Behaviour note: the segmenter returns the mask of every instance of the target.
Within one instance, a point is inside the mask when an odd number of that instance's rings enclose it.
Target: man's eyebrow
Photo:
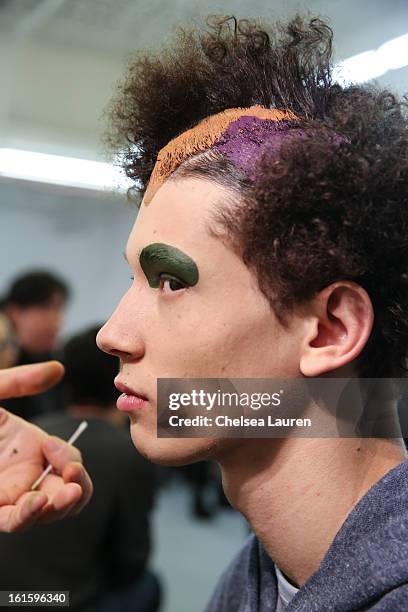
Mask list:
[[[129,261],[129,258],[126,251],[127,250],[123,251],[123,256],[125,260],[128,264],[129,265],[131,265]],[[142,249],[139,249],[137,253],[137,260],[139,260],[139,257]]]
[[[158,278],[163,271],[163,267],[168,273],[170,270],[175,274],[179,274],[183,281],[185,281],[191,286],[195,285],[198,281],[199,274],[197,266],[193,259],[181,250],[174,246],[162,243],[153,243],[144,247],[139,255],[139,262],[142,269],[149,282],[150,286],[154,287],[158,287]]]

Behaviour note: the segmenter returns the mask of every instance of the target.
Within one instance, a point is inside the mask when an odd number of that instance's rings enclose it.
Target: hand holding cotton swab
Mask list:
[[[73,444],[87,427],[88,425],[87,421],[82,421],[69,439],[67,444]],[[51,471],[53,467],[50,463],[47,467],[34,483],[31,488],[31,490],[35,490],[39,485]]]

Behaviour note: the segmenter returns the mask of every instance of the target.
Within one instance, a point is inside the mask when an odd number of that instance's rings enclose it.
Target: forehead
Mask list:
[[[198,249],[210,248],[211,243],[222,243],[209,234],[209,229],[214,223],[212,216],[215,206],[219,207],[223,205],[223,198],[227,197],[223,188],[208,181],[188,178],[173,180],[168,180],[156,193],[153,199],[147,206],[142,203],[128,242],[128,255],[135,256],[135,249],[139,250],[153,242],[162,242],[185,249],[189,252],[193,252]]]
[[[128,261],[132,268],[136,269],[140,266],[139,255],[143,248],[152,243],[163,243],[177,248],[193,259],[199,270],[198,293],[208,299],[210,295],[216,295],[218,301],[222,294],[225,298],[237,294],[237,302],[249,300],[251,309],[256,311],[261,305],[269,310],[269,304],[263,306],[267,299],[260,294],[255,275],[246,266],[238,253],[224,240],[210,233],[209,229],[215,227],[213,216],[215,210],[229,205],[230,195],[226,189],[206,180],[186,178],[169,179],[160,188],[147,206],[142,203],[138,216],[129,238],[126,251]]]

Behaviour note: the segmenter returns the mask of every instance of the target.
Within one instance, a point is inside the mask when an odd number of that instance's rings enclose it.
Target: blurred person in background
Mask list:
[[[58,342],[67,301],[69,297],[69,289],[65,281],[49,271],[41,270],[34,270],[25,273],[14,280],[11,284],[3,303],[4,312],[8,317],[12,325],[18,347],[16,365],[24,365],[51,360],[60,356],[58,352]],[[4,406],[9,410],[27,420],[31,420],[43,413],[62,409],[64,405],[64,385],[62,382],[45,393],[30,397],[16,398],[4,402]]]
[[[155,612],[159,608],[160,588],[158,579],[148,568],[151,544],[150,529],[150,518],[155,492],[155,467],[136,453],[127,434],[121,426],[124,415],[116,411],[115,404],[118,394],[111,382],[118,369],[118,360],[99,351],[95,343],[97,328],[93,328],[74,337],[66,344],[64,352],[69,404],[66,412],[43,415],[37,419],[37,424],[48,433],[67,440],[83,419],[88,420],[88,427],[76,444],[81,451],[83,459],[94,485],[93,499],[80,515],[52,525],[39,526],[26,533],[0,535],[0,590],[70,590],[70,609],[79,611],[106,612],[116,611]]]
[[[191,496],[191,514],[196,519],[205,520],[214,518],[218,511],[225,508],[232,509],[223,491],[221,481],[221,476],[219,472],[219,468],[215,462],[205,461],[198,462],[176,468],[186,482],[189,488]]]

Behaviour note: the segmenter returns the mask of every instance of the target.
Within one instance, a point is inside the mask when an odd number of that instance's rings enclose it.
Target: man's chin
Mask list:
[[[147,432],[141,428],[138,424],[132,424],[130,430],[133,443],[140,454],[150,461],[161,466],[172,467],[180,466],[204,460],[217,459],[218,452],[222,444],[223,440],[211,438],[158,438],[155,432]]]

